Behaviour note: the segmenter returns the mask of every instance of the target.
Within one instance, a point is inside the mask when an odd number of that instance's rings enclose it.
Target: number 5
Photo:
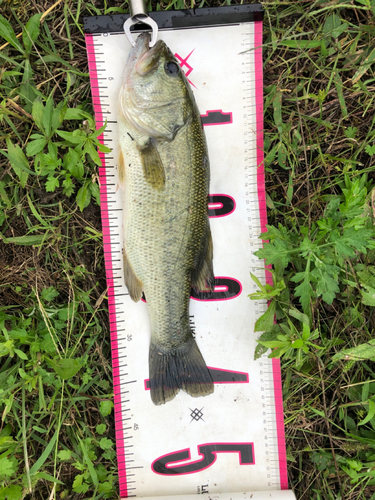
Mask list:
[[[203,457],[199,460],[171,467],[169,464],[180,461],[190,459],[191,457],[189,448],[168,454],[160,457],[153,462],[151,466],[152,470],[157,474],[164,475],[176,475],[189,474],[199,472],[213,465],[217,458],[217,453],[239,453],[239,465],[250,465],[254,464],[253,443],[210,443],[208,444],[198,445],[198,453]]]

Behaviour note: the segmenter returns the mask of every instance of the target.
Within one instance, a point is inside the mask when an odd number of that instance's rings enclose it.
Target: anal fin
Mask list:
[[[142,284],[135,274],[128,260],[124,249],[123,257],[124,269],[124,276],[125,284],[127,287],[131,298],[134,302],[138,302],[142,296]]]
[[[204,294],[214,291],[215,279],[213,269],[213,243],[209,225],[207,222],[207,227],[205,235],[202,240],[202,243],[200,251],[198,255],[196,266],[192,273],[192,286],[197,293],[201,292]]]

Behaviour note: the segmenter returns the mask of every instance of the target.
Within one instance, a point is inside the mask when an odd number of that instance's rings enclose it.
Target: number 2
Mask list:
[[[203,457],[199,460],[187,463],[181,465],[171,466],[171,463],[190,459],[191,457],[189,448],[168,454],[160,457],[153,462],[151,466],[154,473],[162,475],[177,475],[190,474],[202,471],[214,464],[217,458],[217,453],[238,453],[240,465],[254,465],[253,443],[210,443],[208,444],[198,445],[198,453]]]

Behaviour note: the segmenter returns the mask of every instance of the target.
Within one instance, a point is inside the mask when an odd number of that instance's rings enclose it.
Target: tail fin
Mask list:
[[[172,400],[181,389],[193,397],[205,396],[213,393],[214,389],[212,378],[200,351],[194,339],[192,338],[179,349],[169,353],[152,343],[150,346],[149,361],[150,379],[151,399],[155,405],[160,405]]]

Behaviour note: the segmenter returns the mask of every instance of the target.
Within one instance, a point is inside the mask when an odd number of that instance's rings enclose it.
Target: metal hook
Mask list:
[[[149,46],[152,47],[156,44],[158,32],[158,26],[156,22],[146,14],[136,14],[133,16],[128,18],[125,22],[123,27],[126,37],[133,47],[135,46],[135,41],[132,36],[130,29],[133,25],[140,23],[148,25],[152,28],[152,35],[151,40]]]

